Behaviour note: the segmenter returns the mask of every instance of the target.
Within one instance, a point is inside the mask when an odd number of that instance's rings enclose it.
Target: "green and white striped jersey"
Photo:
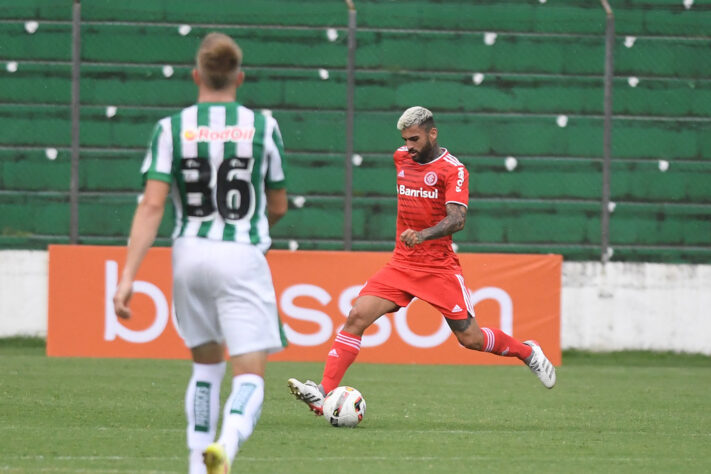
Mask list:
[[[171,183],[171,193],[176,212],[176,220],[173,237],[199,237],[215,240],[253,244],[266,251],[271,243],[266,212],[266,188],[281,189],[286,186],[283,144],[277,121],[272,117],[235,103],[200,103],[186,108],[178,113],[160,120],[154,130],[150,146],[141,170],[145,180],[152,179]]]

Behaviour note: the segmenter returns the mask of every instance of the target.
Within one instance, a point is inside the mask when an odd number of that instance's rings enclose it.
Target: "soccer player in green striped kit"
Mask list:
[[[264,372],[268,354],[282,349],[286,344],[278,317],[276,298],[269,268],[264,255],[271,243],[269,230],[287,211],[283,145],[277,121],[269,115],[251,110],[236,102],[236,91],[245,77],[241,69],[242,53],[238,45],[225,34],[211,33],[204,38],[198,50],[193,78],[198,88],[198,103],[157,122],[142,170],[146,188],[132,222],[125,265],[113,301],[118,317],[130,318],[129,302],[136,273],[146,253],[154,242],[168,196],[172,197],[176,212],[172,254],[174,306],[180,333],[192,353],[193,367],[185,398],[190,473],[227,473],[240,445],[251,435],[260,414],[264,396]],[[226,369],[225,346],[229,355],[233,374],[231,394],[225,403],[220,437],[215,439],[220,410],[220,384]]]

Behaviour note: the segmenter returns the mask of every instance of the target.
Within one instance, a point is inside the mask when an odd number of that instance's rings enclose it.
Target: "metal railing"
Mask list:
[[[603,157],[601,216],[601,263],[607,263],[611,257],[609,249],[610,203],[610,180],[612,137],[612,91],[614,71],[614,14],[607,0],[601,0],[606,15],[605,44],[604,103]]]

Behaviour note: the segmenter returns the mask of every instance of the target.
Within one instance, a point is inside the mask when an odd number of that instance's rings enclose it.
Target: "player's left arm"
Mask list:
[[[270,229],[285,215],[288,209],[288,201],[286,187],[286,166],[283,141],[278,124],[273,117],[269,117],[265,142],[266,154],[268,162],[266,198],[267,204],[267,216]]]
[[[461,204],[455,203],[447,203],[446,208],[447,216],[434,226],[420,231],[416,231],[412,229],[407,229],[400,235],[400,240],[409,247],[413,247],[427,240],[431,240],[450,235],[463,229],[466,221],[466,215],[467,207]]]
[[[267,199],[267,214],[269,226],[272,227],[286,214],[288,207],[288,201],[286,188],[280,189],[267,189],[266,193]]]

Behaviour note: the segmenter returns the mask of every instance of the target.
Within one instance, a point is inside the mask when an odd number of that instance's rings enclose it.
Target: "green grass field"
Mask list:
[[[588,473],[711,472],[711,357],[645,353],[596,354],[565,352],[563,366],[558,369],[558,385],[550,392],[524,367],[379,365],[355,363],[343,381],[360,389],[368,402],[365,420],[354,430],[334,428],[311,414],[287,392],[286,379],[291,376],[319,378],[321,363],[272,363],[268,369],[264,410],[257,428],[240,453],[233,471],[256,473],[406,473],[533,472]],[[187,472],[182,399],[191,368],[188,361],[46,358],[42,340],[0,340],[0,472],[87,472],[108,473]],[[224,400],[229,384],[222,384]]]

